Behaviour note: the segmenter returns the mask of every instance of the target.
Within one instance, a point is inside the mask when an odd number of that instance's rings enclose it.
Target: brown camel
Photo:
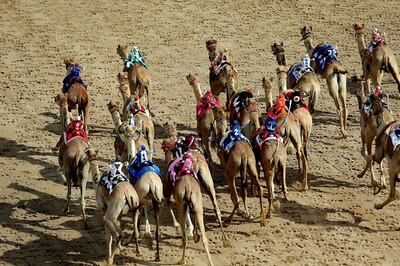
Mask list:
[[[302,62],[301,61],[296,64],[292,65],[287,72],[285,66],[280,65],[277,69],[278,79],[278,84],[279,92],[282,92],[283,90],[292,89],[296,88],[296,89],[309,95],[309,103],[310,112],[313,113],[315,109],[315,106],[318,100],[320,92],[320,84],[319,80],[317,76],[314,72],[309,71],[303,73],[297,80],[294,75],[288,75],[288,72],[295,71],[297,66],[300,66]],[[284,50],[278,54],[276,54],[277,60],[279,60],[278,56],[284,55]]]
[[[400,173],[400,148],[397,144],[393,143],[391,135],[393,134],[397,135],[397,130],[398,132],[400,126],[400,122],[396,120],[390,122],[381,129],[377,135],[375,142],[375,153],[368,158],[367,164],[363,171],[357,177],[361,177],[367,172],[368,168],[372,168],[371,163],[376,162],[380,164],[385,157],[388,163],[389,175],[389,183],[390,189],[389,196],[383,203],[374,205],[376,209],[381,209],[388,204],[398,198],[396,194],[396,182],[399,180],[398,177]],[[374,194],[380,193],[381,187],[379,189],[376,193],[374,187]]]
[[[287,202],[288,198],[287,196],[286,175],[286,168],[287,154],[285,145],[277,137],[273,136],[268,136],[261,145],[260,157],[260,161],[264,171],[264,176],[268,189],[268,196],[269,204],[267,213],[266,217],[270,219],[271,213],[271,209],[274,198],[275,200],[274,191],[274,178],[277,178],[281,176],[282,184],[282,189],[284,197]]]
[[[298,161],[299,173],[303,178],[303,190],[306,191],[308,190],[308,165],[306,145],[310,135],[311,131],[312,124],[312,120],[311,116],[308,111],[304,108],[299,108],[293,113],[287,111],[284,103],[280,103],[282,104],[282,108],[279,112],[279,114],[275,114],[275,118],[277,121],[277,128],[282,136],[285,140],[285,147],[288,143],[289,138],[294,147],[296,151],[297,161]],[[272,98],[272,85],[271,80],[264,77],[262,81],[264,90],[268,98]],[[275,106],[278,104],[276,102]]]
[[[386,105],[384,106],[380,96],[376,94],[372,94],[369,98],[369,102],[364,104],[360,110],[360,116],[361,150],[361,154],[367,162],[372,153],[372,147],[373,141],[377,134],[387,124],[394,120],[393,116],[391,112]],[[372,168],[370,168],[371,176],[371,184],[373,187],[377,187],[377,182],[375,178],[374,172]],[[380,166],[381,177],[380,184],[381,187],[386,187],[385,180],[383,176],[382,161],[379,166]]]
[[[221,92],[227,92],[227,102],[226,106],[228,107],[231,98],[238,89],[239,87],[239,83],[238,74],[236,70],[229,60],[228,52],[227,51],[216,53],[217,44],[217,40],[208,40],[206,43],[206,47],[208,51],[211,64],[209,78],[211,90],[212,94],[218,97]]]
[[[163,198],[163,184],[161,179],[157,172],[153,171],[148,171],[135,182],[136,177],[131,176],[131,173],[129,174],[130,180],[136,191],[139,198],[140,205],[144,205],[145,219],[145,237],[152,238],[152,234],[150,229],[150,225],[148,219],[148,212],[147,207],[148,203],[148,199],[151,199],[153,205],[156,224],[156,233],[155,231],[156,239],[156,261],[160,261],[159,243],[160,241],[160,205]],[[135,130],[132,125],[127,125],[124,130],[127,146],[128,154],[128,158],[131,158],[129,162],[131,164],[136,155],[135,134],[136,136]],[[135,224],[137,224],[139,217],[140,211],[137,211],[135,218]],[[135,239],[138,239],[139,235],[139,231],[135,231],[136,234]]]
[[[194,213],[195,223],[195,242],[199,242],[199,236],[197,232],[198,227],[200,229],[201,237],[206,253],[208,262],[210,265],[214,265],[212,261],[209,249],[207,235],[206,237],[203,216],[203,208],[201,190],[198,182],[193,175],[182,175],[177,181],[173,182],[168,177],[167,179],[169,190],[174,192],[173,194],[178,212],[179,223],[181,227],[182,239],[182,246],[183,250],[182,257],[180,264],[185,265],[186,263],[186,255],[185,257],[187,243],[186,230],[186,225],[185,220],[189,212]]]
[[[97,157],[97,152],[91,149],[90,148],[88,143],[81,137],[73,138],[68,144],[61,143],[66,146],[62,149],[60,147],[60,151],[63,150],[62,157],[63,162],[62,166],[64,175],[66,177],[67,189],[67,203],[64,209],[64,213],[69,213],[70,209],[71,187],[79,186],[81,193],[81,209],[85,228],[87,228],[87,218],[85,212],[85,203],[86,183],[92,178],[94,184],[99,177],[99,173]]]
[[[364,38],[365,32],[364,24],[358,23],[353,25],[353,29],[355,30],[355,35],[358,46],[358,48],[362,61],[363,75],[365,79],[365,86],[368,93],[370,93],[370,83],[371,79],[375,86],[380,86],[382,82],[383,74],[385,72],[389,72],[397,83],[399,92],[400,92],[400,78],[398,66],[393,52],[391,48],[384,42],[374,48],[370,54],[369,47],[365,47],[365,42]]]
[[[68,101],[67,99],[68,105],[68,111],[71,112],[71,110],[76,109],[76,105],[78,108],[78,112],[84,122],[85,126],[85,130],[88,134],[89,109],[89,95],[86,89],[81,83],[77,82],[73,82],[67,90],[62,93],[67,93]],[[64,61],[67,71],[72,65],[80,66],[75,63],[73,59],[65,59]]]
[[[355,93],[358,103],[358,107],[360,111],[361,109],[363,104],[365,91],[364,88],[364,82],[363,84],[364,79],[360,76],[356,75],[351,76],[351,80],[355,89],[354,93]]]
[[[125,103],[127,102],[131,95],[129,87],[128,77],[127,73],[123,72],[119,72],[117,76],[117,77],[119,84],[118,90],[122,97],[122,102]]]
[[[111,101],[107,104],[108,109],[110,112],[112,116],[113,124],[114,122],[115,131],[116,133],[121,124],[122,124],[120,115],[118,105],[115,103]]]
[[[106,233],[107,257],[107,264],[112,265],[115,254],[119,251],[122,251],[122,231],[120,227],[120,221],[123,215],[132,212],[132,219],[134,226],[134,232],[136,247],[136,254],[140,255],[138,240],[136,237],[136,232],[138,232],[138,226],[135,221],[136,213],[138,212],[139,204],[139,198],[133,186],[128,182],[119,182],[114,188],[110,195],[108,191],[101,183],[98,183],[96,189],[96,199],[98,208],[103,217],[103,222]],[[116,242],[115,246],[112,245],[114,239]]]
[[[219,99],[215,96],[214,96],[209,92],[202,97],[200,96],[202,95],[200,85],[197,76],[194,74],[187,75],[187,79],[192,87],[196,97],[197,102],[196,109],[197,131],[198,135],[201,139],[202,144],[205,152],[204,155],[209,165],[211,164],[212,160],[210,143],[210,139],[213,130],[214,118],[213,114],[212,107],[220,104]]]
[[[283,46],[283,42],[279,43],[281,44],[275,43],[272,45],[271,46],[272,53],[276,56],[276,59],[279,66],[286,66],[285,51]]]
[[[204,189],[210,198],[214,208],[215,213],[221,229],[223,240],[223,246],[227,247],[231,246],[230,242],[224,231],[222,221],[221,214],[215,192],[214,183],[210,169],[205,157],[200,150],[196,149],[191,149],[190,146],[186,153],[191,154],[193,165],[193,169],[198,177],[201,184]],[[163,146],[162,146],[165,156],[166,163],[168,164],[175,159],[172,150],[175,146],[176,141],[174,141],[171,137],[163,142]],[[174,221],[175,219],[172,210],[170,211]],[[175,226],[177,224],[174,222]],[[189,220],[189,224],[191,223]]]
[[[129,86],[131,95],[137,95],[141,98],[145,93],[147,97],[147,107],[153,117],[155,115],[151,111],[150,97],[150,93],[152,89],[151,82],[151,77],[149,72],[146,67],[141,64],[135,64],[129,68],[128,73]],[[117,53],[121,58],[125,62],[128,58],[128,44],[120,44],[117,48]]]
[[[336,111],[339,117],[340,123],[340,130],[343,137],[347,137],[347,118],[346,95],[346,70],[337,59],[327,62],[325,69],[321,70],[315,60],[311,60],[311,65],[313,68],[315,73],[319,75],[326,80],[329,92],[334,101],[336,107]],[[301,30],[302,40],[303,40],[308,53],[311,57],[311,59],[314,59],[314,53],[324,44],[319,44],[314,48],[312,37],[312,27],[304,26]]]
[[[249,213],[246,199],[247,197],[247,174],[249,174],[252,183],[256,185],[258,189],[260,204],[260,225],[265,227],[266,222],[262,199],[263,197],[263,190],[259,181],[256,163],[256,159],[251,146],[248,142],[244,140],[236,141],[228,152],[219,147],[220,151],[220,156],[223,156],[224,164],[224,175],[230,191],[232,201],[234,205],[232,212],[225,222],[230,223],[234,215],[239,209],[239,199],[235,184],[236,182],[235,178],[240,170],[241,186],[241,195],[245,210],[244,215],[246,219],[251,219],[252,217]],[[226,118],[227,116],[223,114],[224,110],[221,106],[213,108],[216,119],[216,136],[217,134],[218,144],[227,131],[227,121],[223,122],[222,119]]]

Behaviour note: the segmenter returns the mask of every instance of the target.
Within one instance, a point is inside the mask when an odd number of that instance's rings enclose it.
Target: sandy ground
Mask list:
[[[132,1],[128,4],[109,0],[86,1],[2,0],[0,4],[0,112],[1,116],[0,125],[0,263],[21,265],[66,264],[103,264],[105,256],[104,230],[97,217],[93,189],[89,188],[88,208],[90,229],[83,230],[78,201],[78,189],[74,189],[71,215],[62,215],[66,191],[57,174],[57,156],[51,150],[61,133],[58,108],[52,99],[60,89],[64,73],[63,58],[73,56],[86,67],[83,73],[84,80],[88,82],[91,99],[92,144],[99,150],[102,170],[113,160],[112,121],[105,104],[111,99],[118,100],[116,74],[123,68],[115,49],[119,43],[137,44],[146,53],[154,83],[153,97],[156,128],[156,146],[159,150],[163,138],[159,124],[175,120],[181,133],[195,130],[195,98],[184,76],[190,72],[198,73],[204,90],[208,87],[208,57],[204,42],[212,37],[236,54],[236,63],[242,87],[261,89],[261,77],[274,75],[276,64],[269,46],[275,41],[284,41],[287,52],[287,62],[294,63],[306,51],[300,40],[299,28],[305,24],[313,25],[316,41],[330,42],[337,46],[343,63],[351,74],[360,73],[361,65],[351,27],[353,22],[364,22],[369,30],[376,26],[388,34],[391,46],[399,60],[400,40],[398,18],[400,14],[397,1],[364,1],[345,0],[338,4],[331,3],[317,4],[312,1],[233,1],[226,3],[208,0],[191,3],[184,1]],[[394,202],[379,212],[373,209],[374,204],[386,198],[388,190],[375,197],[369,185],[369,177],[360,180],[354,179],[362,167],[363,160],[360,155],[359,118],[356,99],[352,91],[352,84],[348,83],[349,137],[341,140],[333,102],[328,94],[326,84],[322,81],[321,100],[314,118],[314,126],[309,149],[311,190],[298,193],[299,185],[294,157],[290,157],[288,169],[290,202],[281,202],[279,193],[275,211],[265,227],[261,229],[257,219],[249,222],[237,217],[226,230],[233,244],[233,248],[223,248],[221,238],[208,197],[204,197],[206,228],[213,260],[216,265],[351,265],[397,265],[400,258],[400,237],[398,217],[400,203]],[[154,263],[154,251],[141,242],[143,257],[136,257],[132,245],[114,259],[116,264],[152,265],[157,264],[172,265],[178,262],[181,256],[180,239],[176,234],[167,212],[162,208],[161,263]],[[231,210],[232,204],[219,165],[213,165],[213,170],[220,207],[225,218]],[[187,254],[189,265],[205,265],[205,255],[201,244],[190,241]],[[385,76],[384,88],[392,97],[391,103],[397,118],[399,96],[389,76]],[[257,217],[259,210],[257,198],[250,198],[250,212]],[[162,162],[163,155],[159,151],[155,161],[165,168]]]

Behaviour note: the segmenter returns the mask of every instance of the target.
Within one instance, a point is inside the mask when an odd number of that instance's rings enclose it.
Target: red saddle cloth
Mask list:
[[[212,95],[211,91],[207,91],[196,105],[196,116],[199,120],[200,119],[204,116],[207,111],[213,108],[213,106],[219,106],[220,104],[220,102],[218,98],[213,95]]]
[[[64,132],[64,140],[65,144],[67,144],[72,140],[75,138],[80,137],[81,137],[87,142],[89,142],[89,139],[84,129],[83,121],[81,120],[75,120],[70,122]]]

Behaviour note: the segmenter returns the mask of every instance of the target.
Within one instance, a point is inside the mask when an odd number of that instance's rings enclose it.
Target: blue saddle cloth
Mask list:
[[[242,135],[240,129],[240,125],[236,124],[232,126],[232,129],[227,132],[221,140],[220,142],[220,146],[226,151],[229,152],[230,148],[231,149],[235,142],[243,140],[247,141],[250,145],[250,142],[246,137]]]
[[[65,91],[65,92],[70,88],[73,83],[80,83],[87,91],[87,84],[83,82],[81,78],[80,77],[80,73],[81,67],[77,66],[73,66],[69,68],[69,72],[63,81],[63,91]]]
[[[319,68],[323,71],[329,63],[335,60],[339,60],[337,51],[330,44],[326,44],[321,46],[317,48],[317,50],[313,53],[312,58],[314,58]]]
[[[132,164],[131,165],[129,169],[129,173],[130,173],[133,179],[132,181],[135,183],[139,181],[143,175],[147,173],[148,172],[153,172],[157,173],[157,175],[161,176],[161,172],[159,168],[151,162],[149,161],[150,164],[145,164],[147,163],[137,166],[136,166]]]

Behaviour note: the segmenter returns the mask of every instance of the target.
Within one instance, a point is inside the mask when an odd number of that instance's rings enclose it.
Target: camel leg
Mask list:
[[[334,73],[329,76],[330,77],[326,79],[330,95],[333,98],[336,109],[336,112],[338,115],[340,123],[340,129],[343,136],[344,137],[348,136],[347,135],[345,131],[344,119],[342,117],[342,112],[343,112],[339,103],[339,87],[337,78],[337,74]]]
[[[397,175],[389,171],[390,173],[389,181],[390,183],[390,191],[389,196],[383,203],[375,205],[375,209],[381,209],[388,204],[396,199],[396,186],[395,188],[396,182],[396,177]]]
[[[230,223],[234,215],[239,207],[239,198],[236,190],[235,183],[235,171],[234,173],[231,168],[230,170],[227,166],[225,169],[225,178],[228,185],[231,196],[231,200],[232,200],[234,206],[232,211],[230,215],[225,221],[225,223]]]
[[[135,242],[135,246],[136,250],[135,249],[136,255],[137,256],[141,256],[141,254],[139,246],[139,233],[138,226],[139,222],[140,208],[138,208],[134,211],[133,216],[134,230],[133,234]]]
[[[384,189],[387,188],[387,187],[384,175],[383,166],[383,162],[382,160],[379,164],[380,176],[380,181],[379,186]]]
[[[370,169],[371,179],[371,186],[373,187],[377,186],[377,182],[375,178],[374,167],[374,161],[372,161],[372,163],[369,169]],[[371,156],[372,152],[372,141],[368,141],[370,142],[366,143],[367,154],[368,158]]]
[[[177,201],[176,203],[178,211],[178,217],[180,222],[182,238],[182,247],[183,251],[182,256],[180,263],[180,264],[184,265],[186,264],[186,260],[185,255],[187,242],[186,235],[186,229],[185,216],[187,212],[188,211],[185,211],[184,203],[183,202],[179,202]]]
[[[145,222],[145,231],[144,235],[147,239],[148,238],[152,239],[153,237],[151,232],[151,228],[149,223],[148,214],[148,208],[147,204],[149,203],[145,202],[144,206]]]
[[[84,226],[85,230],[86,229],[88,228],[87,219],[85,212],[85,206],[86,208],[85,200],[86,186],[87,182],[86,179],[83,179],[81,183],[81,203],[80,201],[81,206],[81,210],[83,218]]]
[[[67,203],[65,207],[63,212],[66,214],[69,213],[70,209],[70,205],[71,189],[71,180],[68,180],[67,185]]]
[[[303,170],[304,168],[303,175],[303,191],[307,191],[309,187],[308,186],[308,164],[306,159],[303,153],[302,152],[302,156]]]
[[[171,201],[169,200],[167,200],[168,209],[169,209],[173,222],[174,226],[176,230],[177,234],[179,234],[179,228],[180,224],[179,223],[176,219],[175,215],[173,211],[172,205],[173,205]]]
[[[247,219],[249,220],[253,218],[249,213],[247,202],[247,188],[246,190],[247,184],[247,178],[243,179],[245,180],[242,180],[240,192],[241,192],[241,196],[243,201],[245,213],[245,219]],[[242,166],[245,167],[247,166]]]
[[[265,181],[267,185],[268,191],[268,208],[266,216],[266,218],[270,218],[271,217],[271,213],[272,203],[274,199],[274,185],[272,176],[269,176],[267,172],[264,169],[264,175]]]
[[[348,126],[347,123],[347,119],[348,113],[347,115],[346,96],[347,91],[346,86],[346,75],[344,74],[338,74],[338,78],[339,94],[340,101],[342,109],[342,115],[341,119],[343,120],[342,124],[344,125],[344,129],[347,130]]]
[[[193,233],[194,229],[194,226],[191,220],[190,215],[190,211],[188,208],[186,211],[186,222],[187,232],[188,230],[187,235],[188,239],[192,239],[194,235]]]
[[[107,250],[107,263],[108,265],[112,265],[113,263],[113,257],[114,257],[112,253],[112,237],[110,232],[106,226],[105,231],[106,238]]]
[[[159,244],[160,240],[160,212],[159,203],[157,202],[158,201],[154,199],[152,200],[154,212],[156,224],[156,233],[155,231],[156,237],[156,256],[155,261],[159,262],[160,260]]]
[[[286,162],[282,162],[281,164],[282,178],[282,188],[284,196],[284,198],[287,202],[289,200],[287,195],[287,191],[286,176]]]
[[[260,204],[260,224],[262,227],[266,225],[266,219],[263,207],[263,190],[258,177],[257,173],[256,164],[248,163],[248,166],[249,174],[252,180],[254,180],[256,185],[258,188]]]
[[[400,92],[400,76],[398,66],[395,58],[393,57],[389,57],[388,60],[388,69],[396,83],[397,83],[399,94]]]
[[[212,266],[214,265],[212,261],[211,256],[209,250],[208,241],[207,237],[205,233],[205,230],[203,218],[203,208],[201,200],[201,194],[197,194],[192,196],[193,209],[194,209],[195,216],[200,230],[202,241],[207,257],[209,264]],[[197,199],[193,199],[195,197]]]
[[[365,76],[364,87],[365,87],[365,91],[364,93],[370,94],[371,92],[371,86],[370,82],[371,84],[371,80],[369,77],[368,79],[366,75],[363,76]]]

